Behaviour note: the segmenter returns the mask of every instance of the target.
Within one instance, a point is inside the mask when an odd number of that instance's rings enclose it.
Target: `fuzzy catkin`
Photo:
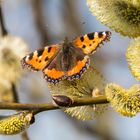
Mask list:
[[[127,50],[126,54],[126,58],[128,62],[129,67],[133,75],[136,79],[140,81],[140,38],[136,38],[138,39],[134,39],[130,44]]]
[[[138,85],[134,85],[127,90],[116,84],[111,83],[107,85],[105,89],[106,97],[107,95],[107,100],[108,100],[115,111],[120,113],[121,115],[131,117],[135,116],[140,110],[140,86]]]
[[[14,115],[8,116],[4,118],[0,119],[0,134],[8,135],[12,135],[17,134],[23,131],[27,128],[29,127],[32,122],[32,121],[34,118],[33,114],[32,113],[27,111],[23,111],[23,112],[18,113]]]
[[[0,79],[5,79],[13,83],[14,83],[20,78],[23,73],[23,71],[21,67],[20,62],[21,58],[27,54],[28,52],[27,44],[20,38],[19,37],[15,37],[8,35],[7,36],[1,37],[0,40]]]
[[[95,15],[100,22],[105,25],[109,27],[115,31],[120,33],[121,35],[128,36],[134,38],[140,36],[140,4],[139,0],[87,0],[87,4],[89,8],[93,15]]]
[[[93,94],[92,93],[98,89],[103,95],[104,93],[104,88],[106,84],[106,81],[101,74],[91,67],[83,74],[83,76],[79,79],[78,79],[71,81],[66,80],[62,81],[59,83],[55,85],[50,84],[49,87],[52,93],[52,95],[64,95],[73,98],[80,98],[89,97],[94,98]],[[74,117],[80,120],[90,120],[96,117],[97,117],[107,109],[107,105],[105,104],[102,104],[98,105],[93,105],[77,107],[73,107],[65,109],[65,112]]]

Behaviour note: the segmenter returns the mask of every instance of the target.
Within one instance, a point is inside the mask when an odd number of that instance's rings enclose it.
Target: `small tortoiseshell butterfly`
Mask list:
[[[45,79],[49,82],[54,83],[54,84],[59,82],[60,80],[65,79],[72,80],[76,78],[79,78],[88,67],[90,62],[90,59],[88,55],[96,51],[96,49],[104,42],[102,41],[106,41],[110,40],[111,32],[107,31],[104,32],[95,32],[84,35],[75,39],[71,42],[69,42],[67,38],[63,41],[65,42],[59,44],[47,46],[42,49],[36,50],[35,52],[31,53],[23,58],[21,61],[22,62],[22,66],[37,71],[42,70],[44,74]]]

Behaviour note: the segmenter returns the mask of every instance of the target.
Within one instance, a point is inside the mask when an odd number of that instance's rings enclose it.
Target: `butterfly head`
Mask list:
[[[65,36],[64,41],[62,45],[63,53],[65,53],[65,54],[69,52],[69,49],[73,46],[72,42],[69,41],[68,37],[66,37]]]
[[[68,37],[66,36],[64,39],[63,45],[64,44],[69,42],[69,41]]]

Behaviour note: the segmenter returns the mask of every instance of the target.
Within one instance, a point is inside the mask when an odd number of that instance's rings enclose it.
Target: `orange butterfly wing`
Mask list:
[[[25,67],[31,70],[40,71],[38,70],[43,70],[44,66],[45,68],[46,66],[55,55],[57,53],[59,46],[57,45],[50,45],[52,46],[47,46],[42,49],[36,50],[35,52],[31,53],[23,58],[21,61],[23,68]]]
[[[60,62],[61,56],[62,58],[62,54],[59,50],[59,52],[55,57],[49,64],[49,65],[44,68],[43,71],[44,77],[47,81],[55,84],[62,80],[65,76],[65,72],[61,69]]]
[[[55,84],[62,80],[65,75],[66,74],[62,71],[60,71],[54,68],[49,70],[50,69],[46,68],[43,70],[44,76],[44,78],[49,82],[51,82]]]
[[[103,43],[103,41],[106,41],[110,39],[111,33],[112,32],[106,31],[104,32],[96,32],[90,33],[80,37],[76,38],[73,42],[75,46],[81,48],[85,54],[89,54],[93,52],[98,48],[101,43]]]
[[[76,66],[72,68],[72,69],[67,72],[67,78],[68,80],[72,80],[76,78],[80,78],[83,73],[87,70],[89,66],[90,60],[89,56],[86,55],[83,59],[84,60],[81,60],[77,61],[77,62]]]

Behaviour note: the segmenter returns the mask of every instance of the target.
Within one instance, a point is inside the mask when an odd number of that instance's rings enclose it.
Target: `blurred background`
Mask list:
[[[65,36],[66,36],[72,39],[78,36],[88,33],[96,31],[101,31],[110,30],[110,29],[102,25],[90,12],[86,4],[86,0],[3,0],[2,7],[5,23],[7,29],[10,34],[15,36],[19,36],[25,40],[29,47],[29,51],[33,51],[38,48],[44,47],[45,45],[57,43],[62,42]],[[70,117],[60,110],[54,111],[43,112],[36,116],[36,121],[27,131],[29,135],[30,140],[99,140],[140,140],[140,133],[139,135],[140,128],[140,114],[133,118],[129,118],[123,117],[118,114],[114,112],[111,109],[103,115],[100,119],[91,121],[82,122]],[[125,53],[127,49],[130,39],[125,37],[123,37],[116,33],[112,31],[112,37],[110,42],[105,44],[102,48],[95,53],[93,57],[94,57],[95,68],[102,73],[105,78],[110,82],[116,83],[126,88],[128,88],[132,85],[136,83],[136,81],[131,74],[128,67],[125,57]],[[41,103],[48,102],[52,99],[48,90],[46,81],[43,78],[41,73],[28,72],[17,85],[20,101],[24,103]],[[0,140],[20,140],[20,134],[15,136],[0,136]]]

